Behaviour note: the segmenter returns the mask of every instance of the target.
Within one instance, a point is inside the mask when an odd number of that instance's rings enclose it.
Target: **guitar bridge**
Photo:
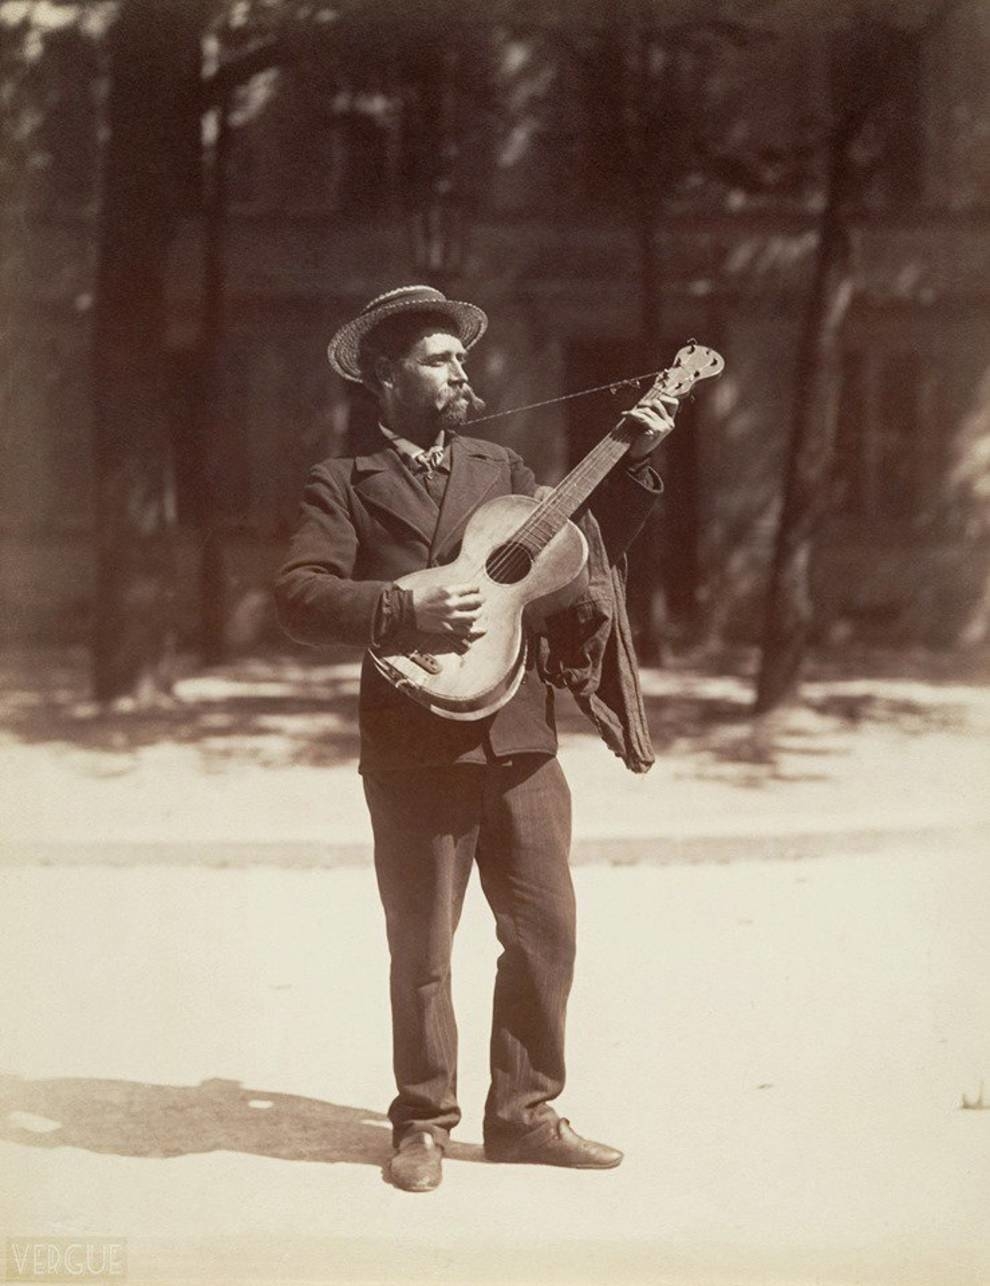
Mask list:
[[[406,653],[407,657],[426,672],[432,675],[440,674],[441,666],[434,655],[417,650]]]

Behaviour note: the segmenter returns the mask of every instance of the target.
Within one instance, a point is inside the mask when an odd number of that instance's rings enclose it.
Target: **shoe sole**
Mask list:
[[[617,1168],[624,1158],[620,1157],[613,1161],[599,1164],[588,1164],[561,1162],[522,1158],[502,1158],[486,1156],[487,1162],[497,1164],[536,1165],[577,1170],[606,1170]]]
[[[414,1186],[398,1182],[391,1174],[387,1175],[389,1184],[398,1190],[414,1193],[421,1193],[435,1191],[440,1185],[440,1181],[424,1185]]]

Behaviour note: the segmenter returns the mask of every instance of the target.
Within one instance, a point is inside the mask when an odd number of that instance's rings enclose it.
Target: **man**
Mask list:
[[[491,1081],[484,1117],[485,1153],[493,1161],[610,1169],[622,1160],[620,1151],[579,1137],[550,1105],[564,1085],[564,1017],[575,955],[574,898],[569,869],[570,795],[557,760],[552,691],[530,665],[515,696],[492,716],[462,722],[438,717],[393,688],[366,659],[360,689],[361,772],[374,833],[376,870],[389,943],[394,1068],[398,1091],[389,1111],[393,1129],[392,1183],[408,1191],[428,1191],[440,1184],[442,1152],[460,1115],[456,1094],[456,1030],[450,990],[450,949],[472,864],[476,860],[503,951],[498,963],[490,1051]],[[307,643],[398,644],[415,631],[458,638],[467,646],[475,633],[483,594],[479,583],[410,591],[394,584],[405,573],[453,560],[468,516],[479,504],[500,494],[534,494],[536,479],[518,455],[505,447],[457,433],[479,403],[465,373],[467,353],[487,328],[483,310],[424,286],[407,286],[380,296],[334,335],[328,359],[341,377],[365,384],[379,400],[380,440],[372,454],[326,461],[312,470],[304,494],[301,519],[275,588],[281,619],[290,636]],[[643,431],[592,501],[616,555],[632,537],[657,499],[661,485],[646,458],[672,425],[662,405],[641,405],[628,414]]]

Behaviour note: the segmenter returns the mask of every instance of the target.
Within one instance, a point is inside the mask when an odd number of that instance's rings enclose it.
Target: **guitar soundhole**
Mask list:
[[[521,543],[509,542],[498,547],[490,553],[486,561],[485,569],[489,577],[498,584],[514,584],[524,579],[531,569],[533,560],[531,553]]]

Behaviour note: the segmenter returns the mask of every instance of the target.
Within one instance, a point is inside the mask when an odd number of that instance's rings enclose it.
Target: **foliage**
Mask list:
[[[934,0],[615,0],[487,0],[202,0],[193,36],[203,44],[199,103],[205,114],[206,163],[215,165],[221,111],[229,129],[230,199],[251,196],[247,162],[256,136],[273,129],[279,145],[264,155],[268,181],[260,203],[280,210],[306,192],[315,207],[371,220],[404,214],[418,241],[418,259],[437,279],[460,270],[472,222],[530,216],[620,220],[639,236],[643,336],[650,336],[658,323],[649,306],[670,283],[670,268],[656,252],[656,232],[670,213],[771,210],[800,216],[802,227],[827,204],[831,160],[838,146],[848,162],[838,212],[843,219],[864,205],[886,210],[914,196],[908,177],[919,168],[902,138],[918,40],[947,15],[950,6]],[[132,1],[0,0],[0,191],[7,209],[95,209],[100,156],[105,156],[108,34]],[[831,108],[801,118],[781,110],[780,84],[801,73],[803,50],[826,43],[833,49]],[[807,280],[813,239],[793,237],[784,249],[795,269],[789,281]],[[173,185],[166,198],[197,214],[203,189],[194,181]],[[714,254],[712,272],[731,270]],[[877,65],[888,73],[878,94]]]
[[[90,204],[95,198],[95,180],[98,170],[98,137],[97,124],[102,84],[101,43],[117,6],[109,3],[84,4],[14,3],[7,0],[0,9],[0,200],[16,207],[54,203],[67,207]]]

